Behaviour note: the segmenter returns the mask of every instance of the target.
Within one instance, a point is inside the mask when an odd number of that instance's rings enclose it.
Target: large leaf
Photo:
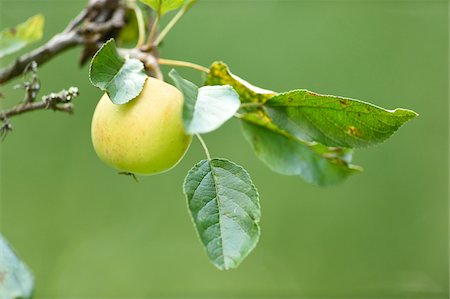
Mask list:
[[[382,142],[391,136],[403,123],[418,115],[410,110],[403,109],[387,110],[365,102],[347,98],[318,94],[305,90],[294,90],[271,97],[265,104],[266,111],[276,125],[296,137],[308,141],[316,141],[329,146],[339,146],[353,148],[363,147]]]
[[[211,132],[218,128],[234,115],[239,108],[240,103],[238,95],[231,86],[227,85],[221,86],[206,86],[199,88],[191,82],[181,77],[175,70],[171,70],[169,74],[178,89],[183,93],[184,99],[182,117],[185,130],[188,134],[197,134]]]
[[[99,88],[107,93],[113,103],[118,104],[124,104],[138,96],[142,89],[147,77],[144,71],[144,67],[141,61],[131,58],[126,58],[126,59],[119,55],[114,40],[110,39],[100,48],[93,58],[90,67],[90,80],[93,85]]]
[[[13,53],[21,49],[27,45],[38,40],[42,38],[43,33],[44,21],[44,16],[41,14],[37,14],[26,21],[12,28],[6,29],[0,32],[0,58]]]
[[[0,234],[0,299],[24,299],[31,298],[33,292],[34,280],[31,273],[27,267],[17,256],[11,248],[6,240]]]
[[[146,4],[152,8],[154,10],[161,16],[168,12],[172,10],[174,10],[180,7],[184,4],[185,0],[139,0],[142,2]]]
[[[230,85],[236,90],[240,97],[241,102],[246,103],[263,103],[276,94],[276,92],[264,89],[254,86],[241,78],[231,73],[231,72],[225,63],[219,61],[215,61],[211,66],[206,80],[205,85]]]
[[[210,160],[202,160],[191,169],[185,179],[184,190],[188,203],[188,207],[199,236],[206,249],[208,257],[215,266],[221,270],[225,270],[237,267],[242,261],[254,248],[259,238],[260,232],[259,224],[260,218],[260,209],[258,193],[250,178],[249,174],[239,165],[224,159],[214,159]]]
[[[352,150],[340,148],[329,148],[321,144],[302,141],[277,127],[270,118],[264,111],[260,110],[256,112],[247,114],[243,118],[243,122],[242,126],[245,137],[252,146],[258,158],[271,168],[274,171],[286,175],[299,175],[307,182],[322,186],[332,185],[340,182],[350,175],[362,171],[360,167],[351,164]]]

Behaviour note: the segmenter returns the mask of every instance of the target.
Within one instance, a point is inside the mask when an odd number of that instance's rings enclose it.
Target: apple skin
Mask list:
[[[97,105],[92,119],[91,134],[93,146],[99,158],[109,165],[121,171],[137,174],[147,175],[159,173],[170,170],[182,159],[192,140],[192,136],[185,133],[182,121],[182,115],[183,95],[177,88],[158,79],[148,77],[140,94],[128,103],[120,105],[114,104],[105,92]]]

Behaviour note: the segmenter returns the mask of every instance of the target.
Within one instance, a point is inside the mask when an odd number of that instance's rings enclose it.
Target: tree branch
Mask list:
[[[75,97],[79,95],[78,89],[75,87],[71,87],[67,90],[63,90],[57,93],[52,93],[48,95],[42,97],[42,100],[38,102],[24,102],[13,107],[0,113],[0,120],[6,123],[10,117],[22,114],[28,112],[38,110],[49,110],[65,112],[71,114],[73,113],[73,105],[71,102]]]
[[[67,49],[79,44],[83,44],[83,40],[76,32],[70,31],[71,32],[57,34],[44,45],[38,48],[31,52],[20,57],[14,62],[5,68],[0,71],[0,84],[4,83],[22,74],[27,66],[34,61],[39,65],[43,64],[53,57]]]
[[[51,38],[46,44],[18,58],[12,63],[0,71],[0,84],[3,84],[22,74],[27,66],[34,60],[40,66],[57,55],[66,50],[78,45],[84,45],[87,47],[103,42],[112,37],[115,37],[118,33],[119,29],[125,25],[125,4],[124,0],[90,0],[88,6],[81,11],[77,17],[70,21],[65,30]]]
[[[78,95],[78,89],[74,87],[57,93],[53,93],[42,97],[41,101],[35,101],[40,88],[40,82],[36,75],[37,65],[41,66],[59,54],[71,48],[78,46],[84,46],[84,50],[81,55],[80,65],[89,60],[106,40],[117,37],[120,31],[126,23],[126,0],[89,0],[88,4],[74,19],[69,22],[63,31],[53,36],[48,42],[34,50],[19,57],[9,65],[0,70],[0,85],[24,74],[24,82],[15,86],[25,89],[25,98],[21,103],[0,112],[0,120],[2,124],[0,128],[0,138],[4,138],[12,128],[9,118],[18,115],[37,110],[53,110],[72,114],[73,108],[72,99]],[[158,54],[156,49],[147,52],[136,49],[119,49],[121,55],[134,57],[142,61],[150,75],[162,79],[162,74],[157,60]],[[31,73],[31,79],[27,81],[27,73]]]

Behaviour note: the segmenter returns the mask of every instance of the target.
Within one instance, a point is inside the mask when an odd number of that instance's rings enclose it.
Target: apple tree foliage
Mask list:
[[[184,96],[183,108],[181,117],[187,134],[196,135],[204,147],[207,157],[192,167],[185,178],[183,188],[192,222],[211,262],[220,270],[236,268],[256,246],[260,235],[259,223],[261,216],[259,194],[248,172],[241,166],[224,158],[211,157],[200,135],[216,130],[233,117],[240,121],[243,134],[259,159],[275,172],[284,175],[295,175],[310,183],[320,186],[329,186],[340,182],[353,174],[361,172],[362,168],[352,163],[353,149],[368,147],[385,141],[406,122],[418,115],[413,111],[399,108],[390,110],[362,101],[344,97],[318,94],[305,89],[298,89],[282,92],[277,92],[256,87],[232,73],[224,62],[216,61],[211,64],[203,86],[198,86],[183,77],[173,68],[168,75],[175,86]],[[140,94],[147,76],[144,65],[140,60],[121,55],[114,40],[110,38],[97,52],[91,62],[89,77],[92,84],[108,94],[114,104],[121,105],[133,100]],[[9,247],[4,239],[0,237],[0,271],[12,272],[17,279],[8,279],[0,288],[1,298],[28,298],[31,293],[33,281],[30,273]],[[0,57],[10,54],[41,38],[44,19],[42,15],[36,15],[17,27],[0,31]],[[140,0],[153,9],[158,19],[170,11],[178,9],[183,10],[195,0]],[[134,22],[122,29],[128,33],[138,29]]]
[[[170,70],[169,77],[184,96],[182,117],[186,132],[193,135],[204,134],[215,130],[231,118],[236,117],[241,121],[243,133],[259,159],[275,172],[286,175],[298,175],[307,182],[321,186],[327,186],[340,182],[352,174],[361,172],[362,168],[352,164],[352,149],[371,146],[383,142],[407,121],[416,116],[415,112],[405,109],[388,110],[363,101],[335,96],[318,94],[304,89],[298,89],[279,93],[255,87],[231,72],[225,63],[219,61],[212,63],[203,87],[198,86],[184,78],[174,69]],[[207,152],[208,157],[195,165],[188,173],[184,181],[183,187],[192,221],[211,261],[218,269],[225,270],[237,267],[256,245],[260,234],[259,222],[261,213],[258,192],[246,170],[233,162],[223,158],[211,158]],[[141,84],[126,84],[138,82],[144,75],[144,68],[135,66],[140,62],[132,58],[122,59],[114,49],[114,41],[110,40],[100,49],[92,60],[90,76],[92,83],[108,93],[115,104],[121,104],[130,101],[140,92]],[[117,95],[117,86],[125,86],[122,97]]]
[[[31,298],[34,288],[34,279],[32,274],[28,267],[20,259],[4,237],[0,233],[0,299]],[[28,20],[14,27],[5,29],[0,32],[0,58],[15,53],[28,45],[41,39],[43,34],[44,21],[45,19],[43,15],[39,14],[29,18]]]

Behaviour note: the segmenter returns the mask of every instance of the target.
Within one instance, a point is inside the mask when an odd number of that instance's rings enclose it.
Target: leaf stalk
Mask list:
[[[199,135],[201,134],[195,134],[196,138],[197,137],[203,148],[207,157],[208,161],[211,161],[211,157],[209,151],[205,142],[201,136]]]
[[[160,22],[160,12],[157,12],[157,15],[147,39],[147,42],[145,48],[146,50],[150,50],[152,48],[153,40]]]
[[[190,0],[185,4],[171,20],[161,32],[155,40],[155,41],[152,46],[157,47],[165,37],[186,12],[195,4],[197,0]]]
[[[142,11],[138,4],[134,1],[131,6],[135,14],[138,26],[138,40],[136,46],[136,48],[141,48],[143,45],[145,41],[145,24]]]
[[[168,59],[158,58],[158,64],[163,65],[165,65],[178,66],[191,68],[202,72],[209,73],[209,69],[203,66],[193,63],[184,61],[174,60]]]

